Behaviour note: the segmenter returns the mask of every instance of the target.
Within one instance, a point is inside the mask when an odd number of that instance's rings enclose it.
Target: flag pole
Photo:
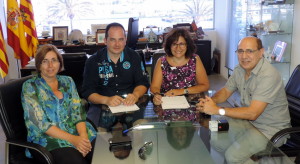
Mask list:
[[[21,59],[16,59],[17,61],[17,66],[18,74],[18,78],[21,78],[21,74],[19,60]]]

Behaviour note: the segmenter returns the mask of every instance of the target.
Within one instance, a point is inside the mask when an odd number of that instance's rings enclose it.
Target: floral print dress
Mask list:
[[[59,148],[66,147],[74,147],[72,144],[65,140],[58,139],[48,136],[45,132],[52,126],[56,126],[62,130],[74,135],[78,135],[76,124],[83,121],[86,121],[86,114],[81,104],[81,100],[78,95],[74,82],[71,77],[57,75],[58,83],[58,88],[63,94],[63,99],[59,99],[55,96],[50,87],[42,77],[38,75],[26,81],[23,85],[21,98],[24,111],[24,118],[28,133],[27,137],[27,141],[35,143],[40,145],[44,147],[49,151]],[[90,141],[96,138],[96,131],[90,123],[86,122],[88,136]],[[30,153],[27,149],[26,154],[27,157],[31,157]]]
[[[169,64],[166,58],[166,56],[161,57],[161,65],[163,77],[161,89],[161,93],[164,93],[172,89],[181,89],[186,87],[190,87],[196,85],[196,58],[197,54],[193,54],[192,58],[184,65],[182,66],[174,67]]]
[[[161,89],[161,93],[164,93],[172,89],[181,89],[187,87],[195,86],[196,84],[196,58],[197,54],[193,54],[192,59],[191,57],[189,61],[185,65],[177,67],[173,67],[167,62],[166,57],[166,56],[161,57],[161,65],[163,77]],[[192,107],[188,109],[175,109],[163,110],[158,108],[160,107],[157,107],[157,115],[158,113],[160,119],[166,121],[188,121],[195,122],[199,119],[199,115],[197,114],[196,109]]]

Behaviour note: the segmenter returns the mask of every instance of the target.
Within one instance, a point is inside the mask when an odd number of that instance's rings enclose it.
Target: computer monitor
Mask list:
[[[191,24],[189,23],[179,23],[174,25],[173,24],[173,28],[183,28],[190,32],[193,32],[193,29]]]
[[[138,40],[139,30],[139,18],[129,18],[128,26],[127,39],[126,45],[131,48],[134,49],[136,49],[136,45]]]

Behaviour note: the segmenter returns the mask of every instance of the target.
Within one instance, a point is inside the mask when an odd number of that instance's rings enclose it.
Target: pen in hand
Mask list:
[[[163,102],[161,101],[163,94],[161,93],[153,93],[155,94],[151,93],[154,97],[153,96],[153,101],[154,105],[159,105]]]

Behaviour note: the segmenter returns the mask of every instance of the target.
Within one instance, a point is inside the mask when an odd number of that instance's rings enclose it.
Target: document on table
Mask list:
[[[185,109],[190,107],[189,102],[188,104],[187,100],[185,96],[178,96],[170,97],[164,96],[166,97],[162,97],[162,109]]]
[[[139,110],[139,107],[135,104],[131,106],[126,106],[122,104],[121,105],[112,107],[113,106],[109,106],[110,109],[112,113],[115,113],[126,112]]]

